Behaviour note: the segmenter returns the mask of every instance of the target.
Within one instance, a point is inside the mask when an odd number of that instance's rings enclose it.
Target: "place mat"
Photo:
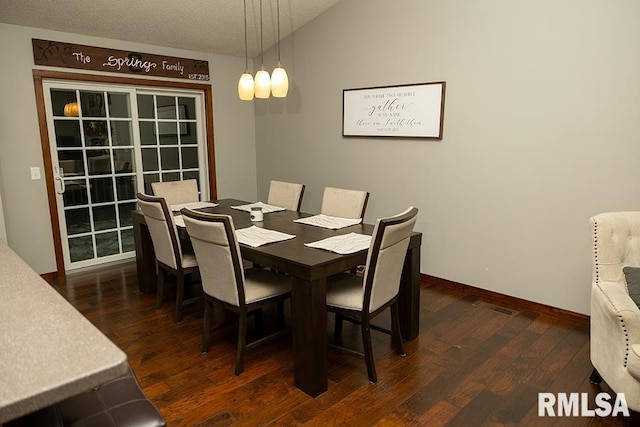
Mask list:
[[[236,230],[236,236],[239,243],[254,247],[258,247],[265,244],[277,242],[294,238],[297,236],[279,232],[274,230],[266,229],[254,225],[250,227]]]
[[[249,204],[237,206],[231,206],[231,208],[245,211],[250,213],[252,207],[258,207],[262,208],[262,212],[266,214],[269,213],[286,210],[285,208],[267,204],[259,202]]]
[[[178,212],[183,208],[198,209],[218,206],[218,204],[216,203],[204,201],[199,201],[197,202],[192,202],[179,204],[175,204],[170,206],[171,211]]]
[[[362,219],[353,219],[336,217],[322,214],[313,216],[294,220],[294,222],[330,229],[339,229],[358,224],[362,222]]]
[[[315,248],[322,249],[344,255],[361,251],[369,248],[372,236],[355,233],[350,233],[348,234],[330,237],[322,240],[310,243],[305,243],[305,246]]]
[[[181,227],[185,228],[186,226],[184,219],[182,215],[177,215],[173,217],[174,219],[175,224],[177,227]]]

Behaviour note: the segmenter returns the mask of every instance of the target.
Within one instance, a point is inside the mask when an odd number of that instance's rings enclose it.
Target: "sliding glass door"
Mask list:
[[[134,250],[131,211],[136,209],[136,192],[141,191],[150,194],[150,183],[158,181],[169,181],[193,178],[198,180],[200,191],[207,195],[206,162],[202,94],[197,92],[152,91],[127,87],[50,82],[44,82],[45,96],[52,162],[56,188],[56,197],[65,266],[67,270],[99,264],[131,257]]]

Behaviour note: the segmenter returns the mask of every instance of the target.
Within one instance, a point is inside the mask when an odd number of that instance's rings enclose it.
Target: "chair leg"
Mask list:
[[[368,373],[369,380],[373,383],[377,383],[377,377],[374,362],[370,329],[369,323],[367,319],[367,322],[363,321],[361,326],[365,359]]]
[[[238,317],[239,319],[238,344],[236,362],[235,375],[240,375],[243,371],[243,366],[246,348],[247,330],[247,312],[241,310]]]
[[[396,300],[390,307],[391,311],[392,333],[392,337],[397,354],[402,356],[406,355],[404,351],[400,329],[399,313],[398,308],[398,304]]]
[[[212,315],[213,307],[213,303],[205,298],[204,305],[204,320],[202,340],[201,345],[201,350],[200,348],[201,353],[206,353],[209,349],[209,344],[211,324]]]
[[[591,374],[589,379],[591,383],[596,385],[600,384],[603,380],[603,379],[597,370],[594,368]]]
[[[337,313],[335,314],[334,331],[334,336],[337,340],[342,335],[343,321],[343,316]]]
[[[156,270],[158,270],[157,278],[156,301],[156,309],[161,307],[163,302],[165,276],[164,269],[160,267]]]
[[[177,280],[176,278],[177,286],[177,291],[175,311],[175,318],[174,320],[176,324],[182,320],[182,309],[184,297],[184,274],[180,269],[177,273]]]

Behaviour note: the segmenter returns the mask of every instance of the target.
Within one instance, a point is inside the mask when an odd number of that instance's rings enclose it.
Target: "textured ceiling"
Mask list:
[[[0,0],[0,22],[18,25],[155,45],[234,56],[244,57],[244,25],[242,0],[103,0],[99,2],[95,0]],[[338,2],[340,0],[280,0],[280,37],[284,38]],[[260,51],[260,0],[247,0],[249,58],[257,56]],[[276,0],[262,0],[264,45],[265,50],[274,45],[277,40]]]

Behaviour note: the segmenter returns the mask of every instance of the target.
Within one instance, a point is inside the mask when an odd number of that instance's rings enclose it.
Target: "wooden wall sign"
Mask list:
[[[193,80],[210,80],[208,61],[174,57],[80,45],[68,43],[36,39],[32,39],[34,63],[40,65],[98,71],[175,78]]]

